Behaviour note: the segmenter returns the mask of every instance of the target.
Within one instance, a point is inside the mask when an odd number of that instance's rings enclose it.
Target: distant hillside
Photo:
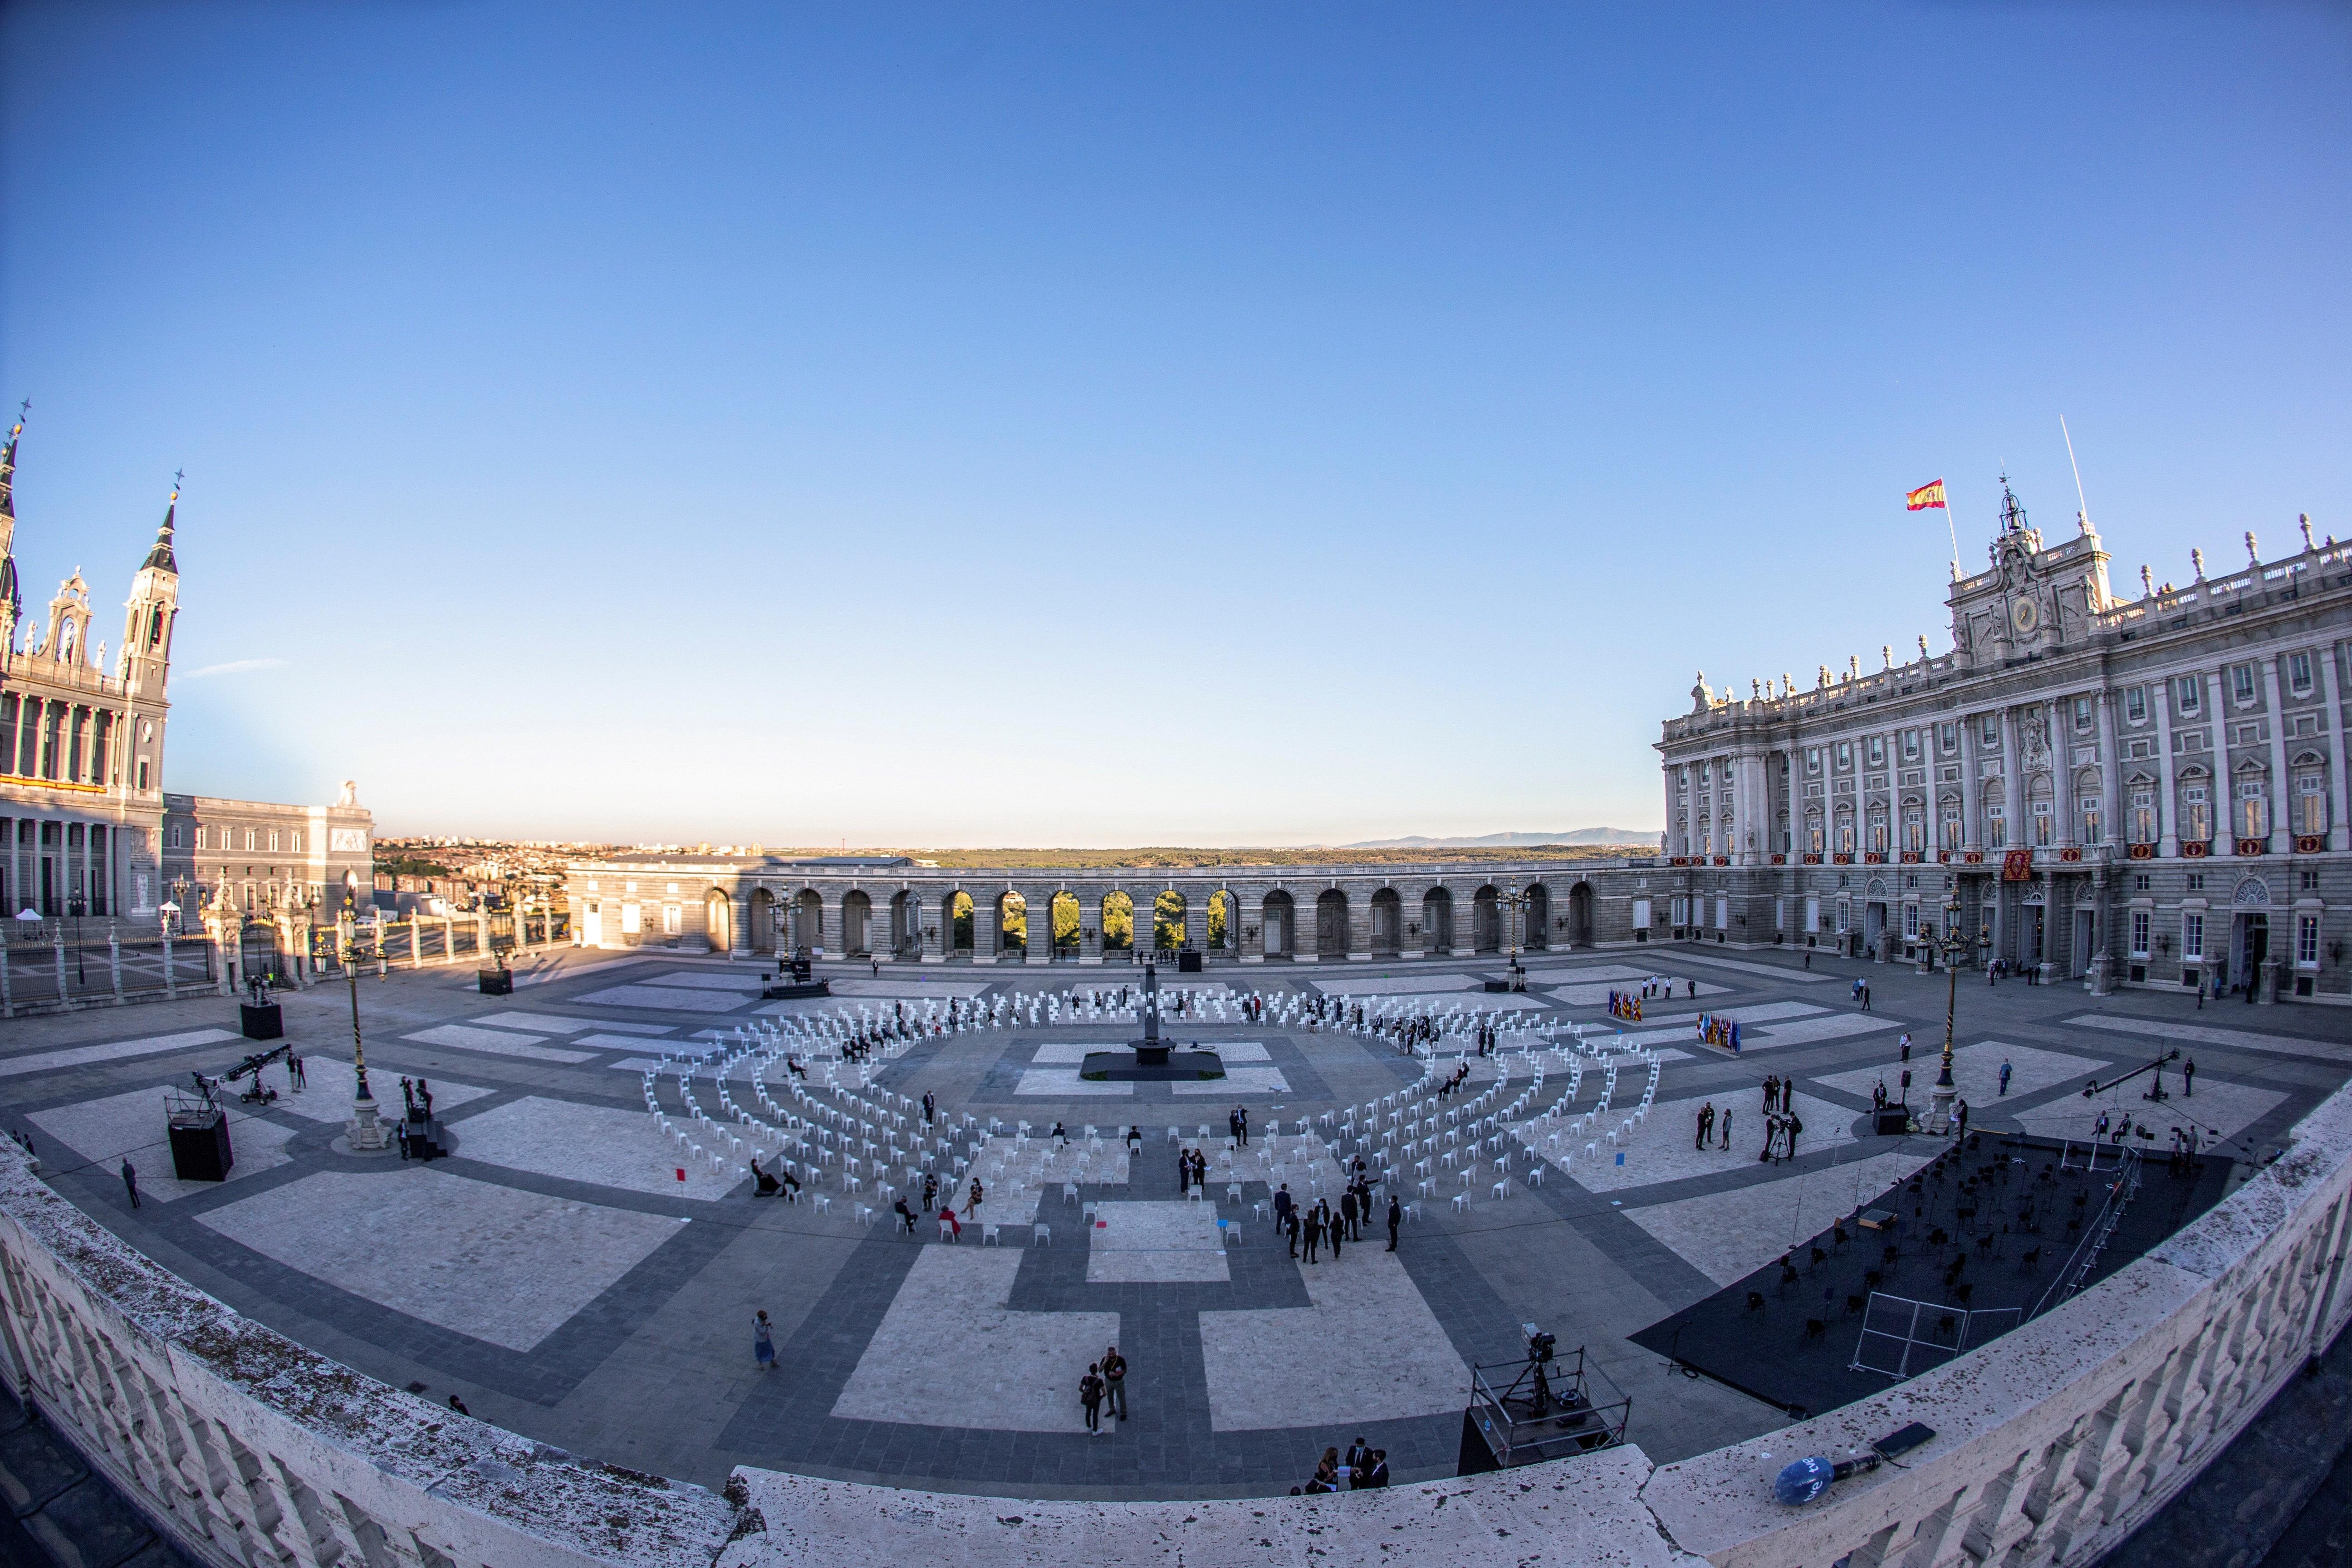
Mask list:
[[[1612,845],[1654,847],[1658,834],[1601,826],[1551,833],[1511,832],[1475,837],[1437,837],[1419,836],[1352,843],[1339,847],[1345,848],[1493,847]]]

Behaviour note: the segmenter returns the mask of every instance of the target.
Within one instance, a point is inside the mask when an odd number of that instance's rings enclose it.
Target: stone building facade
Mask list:
[[[0,452],[0,902],[11,918],[27,910],[39,917],[154,921],[168,902],[192,915],[195,901],[226,888],[244,910],[259,907],[243,895],[275,889],[277,898],[319,899],[349,873],[362,889],[372,880],[372,819],[350,796],[334,808],[281,805],[165,794],[164,754],[170,708],[167,688],[180,586],[174,547],[177,490],[173,491],[154,543],[132,578],[121,645],[111,653],[94,635],[89,587],[79,572],[63,582],[44,619],[27,623],[13,550],[16,530],[14,484],[23,423],[19,419]],[[236,853],[213,855],[226,835],[235,838]],[[274,840],[289,847],[273,854],[257,848]]]
[[[2144,569],[2137,600],[2112,595],[2103,540],[2085,521],[2075,538],[2047,544],[2004,485],[2004,512],[1987,570],[1950,584],[1951,652],[1895,664],[1888,648],[1879,672],[1819,670],[1813,689],[1755,681],[1747,699],[1696,686],[1691,713],[1666,722],[1662,741],[1668,866],[1690,884],[1669,922],[1748,945],[1797,944],[1896,959],[1925,957],[1958,900],[1957,934],[1986,954],[2090,984],[2223,989],[2256,983],[2255,999],[2352,1000],[2346,954],[2352,875],[2347,803],[2347,680],[2352,680],[2352,550],[2302,529],[2299,551],[2264,563],[2250,532],[2244,566],[2210,576],[2200,551],[2192,584],[2157,586]]]

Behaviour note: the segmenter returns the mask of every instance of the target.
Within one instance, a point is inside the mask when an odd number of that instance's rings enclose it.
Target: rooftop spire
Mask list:
[[[174,475],[174,485],[168,502],[166,515],[160,528],[156,542],[143,563],[144,568],[159,569],[176,574],[176,563],[173,549],[175,521],[176,501],[180,493],[180,484],[184,473],[184,468]]]

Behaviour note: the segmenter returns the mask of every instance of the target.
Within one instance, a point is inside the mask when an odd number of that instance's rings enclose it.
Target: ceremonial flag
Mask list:
[[[1937,509],[1948,510],[1946,498],[1943,479],[1939,479],[1929,484],[1906,493],[1906,510],[1913,510]]]

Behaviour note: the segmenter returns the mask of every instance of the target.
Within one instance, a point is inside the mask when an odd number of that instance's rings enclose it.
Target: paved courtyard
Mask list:
[[[1712,1381],[1682,1376],[1628,1336],[1745,1277],[1933,1158],[1935,1141],[1873,1135],[1865,1114],[1876,1084],[1899,1096],[1898,1036],[1914,1036],[1912,1103],[1923,1102],[1941,1039],[1946,983],[1893,966],[1665,947],[1639,954],[1537,955],[1526,995],[1483,995],[1498,961],[1255,966],[1204,976],[1165,1032],[1225,1056],[1223,1083],[1093,1084],[1077,1076],[1085,1053],[1133,1037],[1117,1014],[1030,1015],[1039,992],[1113,993],[1137,980],[1126,966],[841,968],[831,1002],[763,1004],[755,973],[721,958],[568,953],[538,963],[509,998],[476,995],[470,971],[420,971],[361,983],[371,1079],[395,1110],[401,1076],[429,1078],[453,1156],[427,1166],[339,1148],[351,1090],[349,996],[341,984],[282,999],[309,1085],[231,1115],[236,1165],[225,1184],[176,1182],[164,1136],[163,1092],[241,1058],[233,999],[209,998],[11,1023],[0,1038],[0,1121],[31,1137],[56,1188],[135,1245],[240,1310],[372,1374],[570,1450],[717,1487],[738,1462],[864,1480],[1034,1496],[1202,1496],[1285,1491],[1329,1444],[1384,1447],[1399,1480],[1452,1474],[1470,1365],[1515,1358],[1528,1321],[1578,1347],[1633,1401],[1629,1436],[1663,1461],[1780,1426],[1783,1413]],[[1977,1129],[2078,1138],[2125,1109],[2253,1159],[2352,1070],[2352,1013],[1987,984],[1962,977],[1956,1072]],[[729,1156],[695,1158],[646,1110],[645,1072],[756,1029],[999,1005],[1005,1023],[924,1040],[877,1064],[866,1094],[934,1095],[946,1115],[981,1123],[968,1150],[991,1189],[958,1242],[892,1226],[870,1164],[853,1193],[834,1163],[803,1203],[753,1198]],[[1338,1257],[1295,1260],[1261,1210],[1276,1185],[1338,1197],[1331,1118],[1399,1092],[1423,1069],[1389,1043],[1307,1023],[1317,995],[1428,1014],[1496,1006],[1520,1026],[1582,1024],[1592,1050],[1576,1079],[1559,1059],[1507,1146],[1438,1147],[1401,1161],[1402,1195],[1419,1205],[1394,1255],[1373,1226]],[[2132,1088],[2086,1101],[2082,1086],[2173,1045],[2197,1062],[2194,1095],[2150,1108]],[[1130,1360],[1129,1419],[1085,1433],[1076,1381],[1112,1342]],[[1759,1083],[1790,1078],[1805,1133],[1794,1160],[1762,1163]],[[716,1116],[721,1091],[764,1118],[750,1061],[683,1090]],[[1606,1017],[1606,995],[1659,973],[1675,984],[1636,1024]],[[1212,1161],[1205,1202],[1179,1190],[1175,1152],[1201,1143]],[[1743,1056],[1699,1043],[1700,1013],[1741,1020]],[[1700,1105],[1731,1112],[1730,1146],[1695,1147]],[[751,1353],[755,1310],[772,1320],[780,1364],[762,1372]],[[1227,1164],[1224,1116],[1245,1104],[1257,1136]],[[660,1116],[694,1128],[675,1073],[658,1078]],[[1651,1068],[1635,1046],[1656,1055],[1654,1105],[1629,1130]],[[139,1170],[143,1206],[131,1209],[118,1172],[126,1156]],[[1528,1059],[1506,1054],[1509,1098],[1530,1087]],[[1238,1008],[1253,989],[1274,1005],[1253,1023]],[[1496,1062],[1475,1062],[1470,1094],[1494,1079]],[[781,1067],[764,1089],[791,1106]]]

